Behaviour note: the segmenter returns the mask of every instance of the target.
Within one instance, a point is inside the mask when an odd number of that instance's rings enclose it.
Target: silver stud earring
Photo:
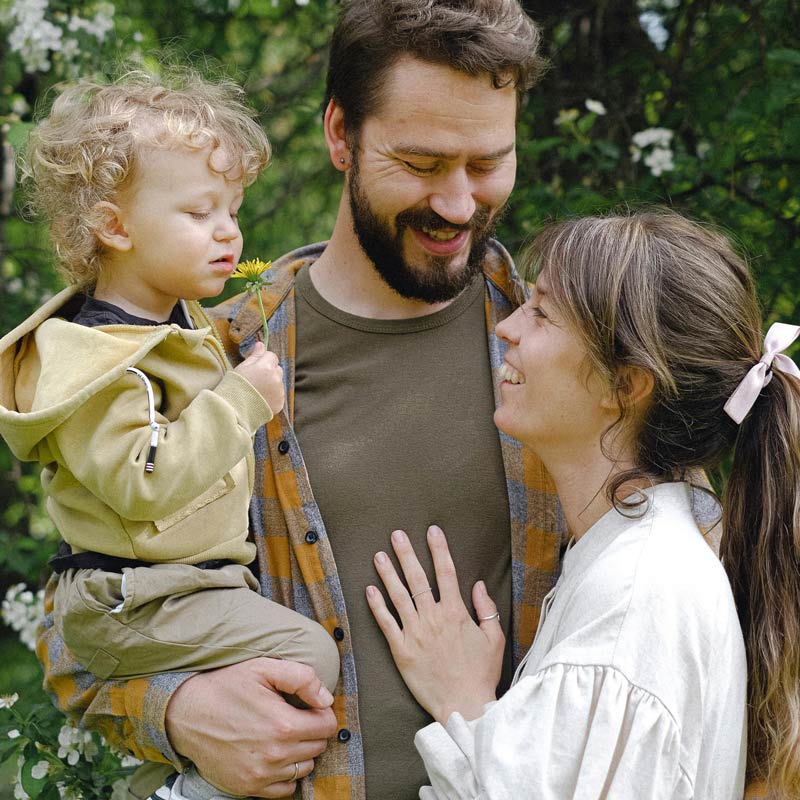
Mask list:
[[[339,163],[343,165],[347,162],[346,161],[344,157],[340,157],[339,159]]]

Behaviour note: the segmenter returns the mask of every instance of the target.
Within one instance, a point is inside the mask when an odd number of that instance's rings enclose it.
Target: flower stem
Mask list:
[[[261,314],[264,333],[264,343],[265,349],[268,348],[269,340],[269,334],[267,321],[262,299],[261,296],[261,289],[260,286],[256,293]]]

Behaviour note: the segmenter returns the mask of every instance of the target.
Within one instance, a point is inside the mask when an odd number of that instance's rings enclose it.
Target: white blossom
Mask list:
[[[586,109],[598,115],[606,115],[607,111],[605,107],[602,102],[592,99],[586,99],[585,103]]]
[[[10,695],[0,695],[0,709],[9,709],[15,705],[19,698],[18,693],[14,693]]]
[[[26,114],[31,108],[23,96],[18,94],[12,96],[11,103],[11,111],[20,116]]]
[[[654,176],[658,176],[667,171],[671,171],[674,169],[673,154],[672,150],[668,148],[654,147],[644,159],[644,163],[648,166],[651,172]]]
[[[31,770],[31,777],[37,780],[41,780],[48,774],[50,766],[48,761],[44,760],[41,760],[34,765]]]
[[[633,144],[642,149],[651,145],[656,145],[662,147],[669,147],[674,134],[672,130],[664,128],[649,128],[635,133],[632,138]]]
[[[13,739],[11,740],[16,739],[20,737],[20,731],[16,729],[12,729],[7,732],[7,734],[8,738]]]
[[[29,800],[29,796],[23,788],[21,780],[21,775],[25,762],[25,758],[23,754],[19,754],[17,761],[17,773],[13,792],[15,800]]]
[[[712,147],[711,143],[707,141],[703,140],[698,143],[696,147],[696,153],[699,159],[703,159],[707,156],[710,151]]]
[[[80,791],[80,790],[73,786],[67,786],[64,782],[60,781],[56,783],[56,787],[59,793],[60,800],[84,800],[83,796]]]
[[[57,755],[61,759],[65,759],[70,766],[77,764],[81,757],[90,762],[98,752],[98,748],[89,731],[79,729],[71,725],[63,725],[58,736],[59,747]]]
[[[654,10],[648,10],[639,15],[639,23],[654,46],[659,50],[664,50],[669,38],[669,33],[663,22],[663,16]]]
[[[44,594],[42,590],[34,594],[22,584],[15,584],[8,589],[0,611],[0,615],[5,623],[18,633],[20,641],[31,650],[35,649],[36,632],[44,618]]]
[[[654,176],[659,176],[663,173],[674,170],[674,156],[671,145],[674,134],[672,130],[665,128],[648,128],[634,134],[629,148],[632,162],[636,163],[642,160]]]
[[[113,18],[115,7],[109,3],[103,3],[98,6],[95,16],[91,19],[87,19],[82,17],[73,11],[67,26],[69,31],[74,32],[82,30],[93,36],[100,42],[104,40],[108,32],[113,30],[114,24]]]

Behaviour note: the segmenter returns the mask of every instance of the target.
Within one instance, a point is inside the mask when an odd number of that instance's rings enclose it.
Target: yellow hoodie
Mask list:
[[[0,432],[18,458],[41,463],[48,511],[60,533],[76,552],[90,550],[115,556],[155,562],[193,563],[218,557],[249,564],[255,556],[255,545],[247,541],[249,500],[253,485],[254,461],[251,437],[273,415],[265,401],[250,383],[232,370],[209,321],[196,301],[186,304],[196,330],[173,325],[112,325],[90,328],[67,321],[77,309],[76,287],[61,292],[0,341]],[[158,432],[156,457],[152,473],[145,470],[155,427]],[[151,386],[156,426],[151,428],[147,386]]]

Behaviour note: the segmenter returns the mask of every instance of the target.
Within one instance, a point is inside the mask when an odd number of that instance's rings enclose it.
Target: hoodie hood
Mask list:
[[[147,326],[119,325],[91,328],[69,322],[80,304],[79,287],[69,287],[55,296],[18,327],[0,339],[0,434],[5,438],[14,454],[22,460],[37,460],[37,445],[90,397],[108,386],[170,334],[177,333],[191,345],[201,347],[207,330],[190,330],[168,325]]]

